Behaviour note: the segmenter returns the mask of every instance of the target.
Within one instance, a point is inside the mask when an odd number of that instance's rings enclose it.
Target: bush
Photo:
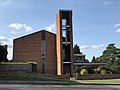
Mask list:
[[[112,74],[112,71],[107,71],[107,74]]]
[[[85,66],[81,66],[80,69],[80,70],[85,69],[88,71],[88,74],[92,74],[95,73],[93,69],[90,67]]]
[[[109,74],[112,74],[112,72],[111,70]]]
[[[78,67],[74,67],[74,73],[79,73],[80,72],[80,68]]]
[[[89,67],[85,66],[80,66],[81,71],[83,69],[87,69]]]
[[[100,65],[97,69],[100,73],[103,69],[104,70],[105,67],[101,66]]]
[[[100,74],[100,71],[98,69],[94,69],[95,74]]]
[[[101,74],[106,74],[108,72],[105,70],[101,70]]]
[[[81,75],[85,75],[89,73],[88,72],[86,69],[82,69],[80,72]]]

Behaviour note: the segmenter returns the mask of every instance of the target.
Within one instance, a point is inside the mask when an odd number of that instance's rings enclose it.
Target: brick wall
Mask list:
[[[107,74],[103,75],[99,74],[93,74],[89,75],[76,75],[76,79],[79,80],[84,80],[97,79],[111,79],[120,78],[120,74]]]
[[[17,61],[21,62],[19,61],[23,62],[27,62],[30,61],[28,62],[32,61],[37,62],[37,71],[41,72],[41,67],[40,66],[41,60],[40,62],[41,56],[40,57],[41,53],[40,50],[41,52],[41,47],[40,43],[41,39],[40,36],[41,38],[41,32],[37,33],[28,35],[25,36],[14,40],[13,53],[13,61],[17,62]]]
[[[61,24],[60,19],[61,21],[61,15],[59,11],[56,15],[56,31],[57,33],[56,38],[57,42],[56,40],[57,53],[57,75],[62,75],[63,74],[63,70],[62,57],[61,48],[62,50],[62,45],[61,41],[62,43],[61,35],[62,31],[61,33]]]
[[[42,35],[42,31],[45,31],[46,44],[45,59],[45,65],[46,63],[45,69],[45,73],[57,74],[56,73],[56,39],[55,34],[48,32],[44,30],[28,35],[25,36],[14,40],[13,53],[13,61],[18,62],[16,61],[26,62],[30,61],[38,63],[37,64],[37,70],[40,74],[42,72],[41,69],[42,71],[41,56],[41,45]]]
[[[46,32],[46,56],[45,54],[46,58],[46,73],[51,74],[52,74],[56,75],[57,71],[57,67],[56,63],[57,65],[56,54],[56,35],[51,33]]]

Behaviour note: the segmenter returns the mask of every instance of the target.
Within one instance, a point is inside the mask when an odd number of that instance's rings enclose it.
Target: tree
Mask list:
[[[89,60],[87,59],[86,58],[84,62],[86,63],[89,63]]]
[[[95,60],[98,62],[107,63],[107,67],[111,70],[116,73],[120,73],[120,49],[114,46],[116,45],[112,43],[110,44],[105,48],[107,49],[103,51],[103,55],[102,55]]]
[[[92,61],[94,63],[96,63],[96,60],[95,56],[93,56]]]
[[[0,62],[7,62],[8,61],[7,56],[8,52],[7,51],[7,46],[5,44],[4,46],[0,45]]]
[[[73,54],[82,54],[82,52],[80,52],[80,49],[78,45],[76,43],[73,48]],[[85,56],[83,56],[84,58],[83,62],[88,63],[90,61],[87,59],[85,59]]]
[[[78,45],[76,44],[75,44],[73,49],[73,53],[76,54],[82,54],[80,51],[80,49]]]

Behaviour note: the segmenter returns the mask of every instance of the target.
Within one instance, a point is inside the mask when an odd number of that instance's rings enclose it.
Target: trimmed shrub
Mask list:
[[[80,70],[85,69],[88,71],[88,74],[94,74],[95,73],[93,69],[90,67],[85,66],[81,66],[80,69]]]
[[[101,70],[101,74],[106,74],[108,72],[105,70]]]
[[[100,74],[100,71],[98,69],[94,69],[95,74]]]
[[[86,69],[82,69],[80,72],[81,75],[85,75],[89,73],[88,72]]]
[[[105,67],[101,66],[100,66],[96,69],[101,72],[103,70],[104,70]]]

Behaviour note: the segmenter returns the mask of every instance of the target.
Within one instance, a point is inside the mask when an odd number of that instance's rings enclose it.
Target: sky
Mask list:
[[[11,60],[13,56],[13,39],[44,29],[45,29],[51,32],[56,33],[56,13],[60,10],[58,9],[63,9],[72,10],[73,12],[73,42],[74,44],[78,44],[80,47],[81,52],[86,55],[86,58],[90,61],[91,61],[93,56],[99,57],[105,49],[110,43],[115,43],[116,47],[120,48],[120,0],[0,0],[0,44],[3,45],[7,44],[8,46],[8,59]]]

